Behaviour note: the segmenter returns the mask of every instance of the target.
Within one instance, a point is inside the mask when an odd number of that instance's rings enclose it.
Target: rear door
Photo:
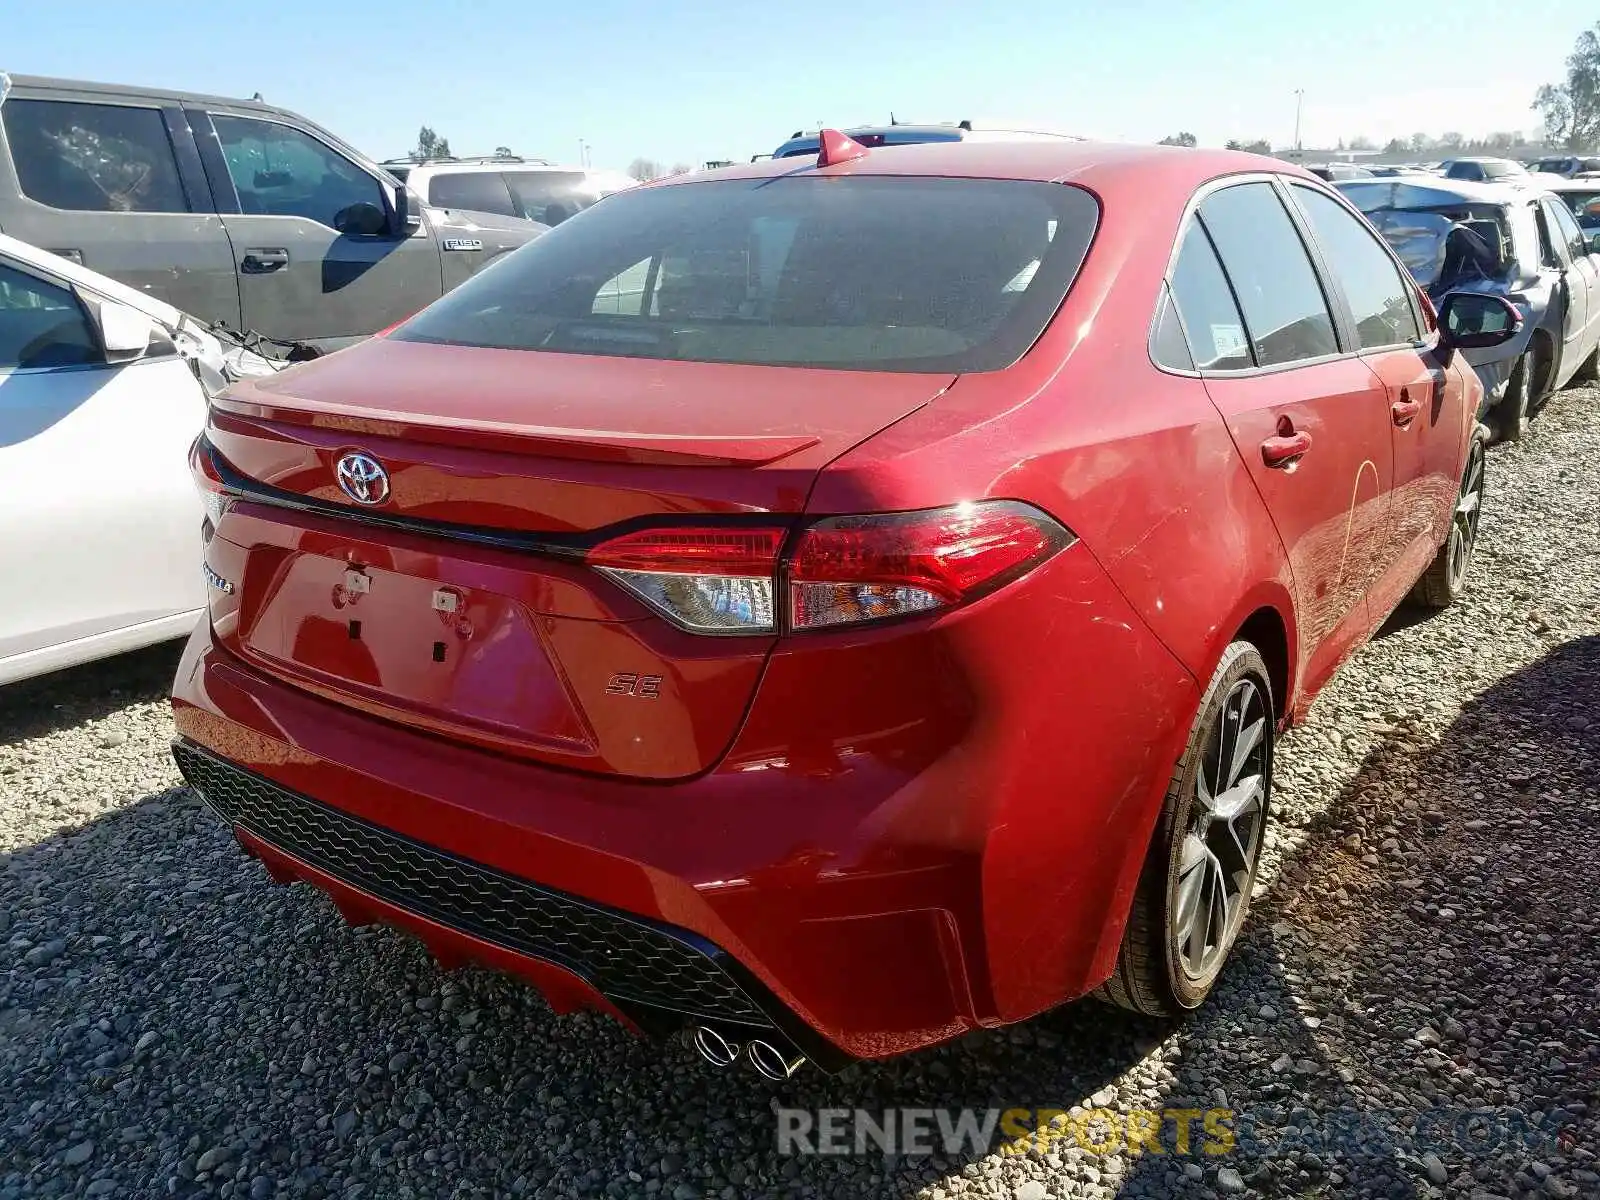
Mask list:
[[[1588,239],[1567,207],[1559,199],[1545,198],[1540,204],[1550,219],[1552,236],[1565,250],[1567,283],[1573,297],[1572,307],[1580,315],[1573,320],[1577,331],[1569,354],[1563,354],[1562,375],[1567,375],[1587,357],[1600,337],[1600,273]]]
[[[1432,558],[1447,531],[1459,489],[1469,424],[1476,414],[1468,411],[1462,366],[1444,369],[1424,341],[1425,332],[1411,279],[1382,240],[1363,221],[1332,197],[1301,184],[1288,188],[1321,249],[1324,268],[1349,311],[1356,349],[1382,382],[1388,403],[1394,459],[1392,497],[1389,504],[1384,568],[1368,599],[1378,619],[1396,607]]]
[[[1195,361],[1282,539],[1294,574],[1303,682],[1314,692],[1367,632],[1370,624],[1365,594],[1384,566],[1387,500],[1393,472],[1386,390],[1365,362],[1340,343],[1333,313],[1300,235],[1274,184],[1264,178],[1228,185],[1205,196],[1185,232],[1170,284]]]
[[[188,366],[173,352],[122,365],[106,365],[80,301],[64,282],[7,259],[0,259],[0,540],[7,562],[28,566],[8,575],[5,604],[0,604],[0,659],[142,624],[202,607],[204,597],[197,555],[201,512],[189,478],[186,450],[204,423],[205,399]]]
[[[381,178],[312,130],[254,113],[188,110],[223,216],[239,281],[244,327],[273,337],[336,344],[366,336],[409,316],[443,293],[439,247],[426,222],[409,236],[341,234],[340,213],[362,202],[388,212],[390,205]]]
[[[180,107],[154,99],[18,85],[0,108],[0,196],[11,197],[0,212],[0,225],[10,235],[62,255],[167,302],[207,322],[239,323],[239,296],[228,239],[214,208],[190,129]]]
[[[1583,341],[1587,318],[1588,289],[1579,275],[1574,271],[1569,252],[1558,230],[1551,206],[1534,200],[1527,205],[1534,215],[1538,233],[1541,272],[1551,283],[1551,290],[1562,307],[1561,331],[1562,345],[1557,366],[1558,372],[1572,362]]]

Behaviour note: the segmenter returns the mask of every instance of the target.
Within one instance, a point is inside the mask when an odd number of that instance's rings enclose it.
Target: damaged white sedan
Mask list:
[[[189,477],[187,453],[204,422],[209,395],[233,376],[275,370],[275,364],[246,350],[227,347],[192,318],[164,303],[34,246],[0,234],[0,563],[0,684],[185,635],[202,612],[206,595],[198,551],[203,510]]]

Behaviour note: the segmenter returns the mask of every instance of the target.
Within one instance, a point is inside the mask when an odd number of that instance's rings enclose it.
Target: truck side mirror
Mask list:
[[[334,223],[336,228],[341,234],[353,236],[375,236],[387,232],[389,219],[387,213],[377,205],[364,201],[358,201],[337,212]]]
[[[422,221],[420,210],[412,204],[413,198],[406,184],[396,182],[393,186],[390,216],[391,223],[389,231],[391,235],[400,238],[409,237],[421,227]]]

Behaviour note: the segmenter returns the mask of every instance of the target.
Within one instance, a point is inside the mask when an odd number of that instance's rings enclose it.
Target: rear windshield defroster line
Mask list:
[[[864,176],[837,178],[804,175],[752,180],[721,180],[627,191],[608,198],[455,289],[390,335],[394,340],[607,356],[885,371],[962,373],[1003,369],[1027,351],[1054,315],[1085,259],[1098,222],[1099,203],[1081,187],[1032,181]]]

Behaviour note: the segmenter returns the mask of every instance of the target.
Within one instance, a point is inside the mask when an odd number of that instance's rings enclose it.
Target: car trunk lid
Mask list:
[[[435,734],[562,766],[657,779],[685,777],[711,767],[730,744],[760,676],[773,636],[713,637],[678,629],[582,560],[585,544],[639,524],[789,520],[802,511],[816,473],[841,452],[925,404],[951,384],[949,375],[855,372],[655,361],[401,343],[378,339],[318,362],[237,386],[215,403],[206,437],[235,500],[207,543],[207,572],[235,589],[213,587],[212,619],[222,644],[256,667],[341,704]],[[339,463],[356,453],[383,467],[388,491],[373,504],[357,503],[340,484]]]

